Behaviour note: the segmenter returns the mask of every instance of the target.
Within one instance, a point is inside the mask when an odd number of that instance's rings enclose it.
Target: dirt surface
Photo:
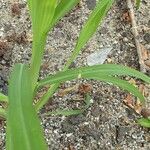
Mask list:
[[[60,86],[60,90],[54,94],[49,103],[41,110],[39,114],[41,118],[45,133],[47,142],[50,150],[117,150],[150,150],[150,131],[141,127],[136,124],[136,119],[141,117],[123,103],[123,101],[128,94],[118,88],[108,84],[89,80],[73,80],[75,81],[67,82]],[[31,24],[26,4],[26,0],[21,0],[17,3],[1,0],[0,3],[0,80],[0,90],[7,94],[7,80],[12,66],[18,62],[28,63],[31,56],[31,45],[32,41]],[[108,14],[104,22],[93,37],[87,44],[79,56],[71,66],[72,68],[87,65],[87,56],[94,52],[107,47],[113,47],[111,53],[107,58],[106,63],[122,64],[139,70],[139,66],[137,53],[132,33],[131,32],[131,26],[129,18],[126,15],[127,10],[126,1],[117,0]],[[84,0],[79,7],[75,8],[60,21],[49,35],[48,37],[45,55],[41,69],[40,77],[42,78],[49,74],[53,74],[61,70],[67,59],[70,55],[80,30],[88,15],[95,5],[95,0]],[[66,94],[62,95],[63,90],[82,83],[89,84],[93,87],[90,93],[92,101],[90,108],[80,115],[67,117],[57,116],[45,116],[46,112],[54,110],[58,108],[78,108],[84,105],[83,99],[84,97],[82,92],[81,94],[77,88]],[[143,0],[140,9],[136,11],[136,15],[138,27],[137,27],[140,34],[140,42],[144,45],[146,49],[150,50],[150,10],[150,0]],[[0,127],[0,149],[5,149],[5,123],[3,122]],[[142,82],[128,77],[125,79],[135,81],[139,86]],[[150,94],[146,96],[147,103],[150,103]]]

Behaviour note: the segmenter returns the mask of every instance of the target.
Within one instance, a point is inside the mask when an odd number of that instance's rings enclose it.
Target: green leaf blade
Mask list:
[[[142,118],[137,121],[138,123],[139,124],[144,127],[149,128],[150,128],[150,119]]]
[[[96,7],[93,11],[89,17],[87,21],[83,27],[81,31],[78,39],[77,42],[76,46],[74,50],[65,67],[65,70],[69,67],[72,61],[77,57],[80,52],[81,48],[83,48],[83,47],[95,32],[97,29],[99,25],[103,19],[106,15],[108,10],[109,10],[113,3],[113,0],[103,0],[99,1]]]
[[[39,82],[38,87],[48,84],[53,84],[59,82],[63,82],[68,80],[72,80],[73,79],[78,78],[79,74],[82,77],[89,75],[93,75],[97,74],[113,76],[118,75],[116,76],[121,76],[125,75],[126,76],[130,76],[138,78],[150,84],[150,77],[134,69],[120,65],[110,64],[104,64],[102,65],[98,65],[87,67],[81,67],[76,69],[72,69],[65,71],[60,72],[55,75],[53,75],[49,76],[44,79],[40,81]]]
[[[55,13],[55,9],[57,5],[57,0],[41,0],[43,1],[39,0],[28,0],[28,4],[30,11],[32,22],[32,24],[33,34],[37,36],[37,34],[41,36],[42,34],[42,36],[46,34],[49,30],[54,14]]]
[[[34,90],[35,86],[39,76],[39,72],[43,56],[45,46],[47,35],[51,25],[57,4],[58,0],[28,0],[28,4],[30,12],[32,23],[33,41],[32,51],[31,66],[31,73],[33,78],[32,81],[32,90]]]
[[[8,104],[8,97],[1,93],[0,94],[0,102],[7,102]]]
[[[48,149],[45,142],[43,134],[38,117],[34,108],[32,104],[32,97],[33,99],[30,74],[29,70],[27,66],[20,64],[15,65],[15,66],[11,75],[9,89],[8,93],[9,100],[9,104],[7,112],[7,125],[6,142],[6,146],[8,150],[28,150],[39,149],[46,150]]]
[[[59,4],[57,5],[54,16],[52,21],[50,29],[51,28],[68,12],[76,5],[77,5],[77,2],[78,4],[80,0],[68,0],[70,1],[66,0],[61,0]]]
[[[138,88],[137,88],[131,84],[126,81],[120,79],[115,77],[111,77],[107,75],[97,75],[99,74],[95,75],[89,76],[86,77],[92,79],[102,81],[109,83],[113,83],[112,84],[121,88],[131,93],[136,97],[138,97],[141,102],[144,102],[144,96],[139,92]]]
[[[40,81],[38,85],[39,87],[48,84],[53,84],[57,83],[58,84],[62,82],[64,82],[68,80],[72,80],[78,78],[84,78],[101,80],[102,81],[111,83],[120,87],[130,92],[135,96],[137,97],[142,101],[144,101],[144,99],[143,95],[139,92],[137,88],[125,81],[113,76],[123,76],[121,75],[132,76],[141,79],[146,82],[149,83],[150,83],[150,77],[149,77],[144,74],[140,72],[125,66],[108,64],[103,64],[105,65],[97,65],[89,67],[83,67],[76,69],[72,69],[65,71],[59,72],[58,74],[50,76]]]

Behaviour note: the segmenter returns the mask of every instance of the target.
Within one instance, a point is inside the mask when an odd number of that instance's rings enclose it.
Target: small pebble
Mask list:
[[[128,38],[124,37],[126,38],[123,38],[123,40],[124,42],[128,42],[129,41]]]

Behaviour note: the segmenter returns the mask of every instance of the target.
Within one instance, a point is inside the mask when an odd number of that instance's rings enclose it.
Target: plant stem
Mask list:
[[[31,65],[30,72],[31,70],[32,84],[32,89],[34,90],[35,87],[39,76],[39,73],[42,60],[45,46],[46,41],[46,37],[45,35],[40,37],[41,36],[36,36],[36,34],[33,38],[33,45],[32,52]]]
[[[43,107],[41,106],[44,106],[49,99],[51,96],[52,98],[52,96],[57,89],[59,85],[59,83],[55,84],[51,85],[51,86],[48,90],[36,104],[35,107],[36,111],[37,111]]]
[[[139,40],[139,34],[137,30],[137,26],[135,17],[134,10],[131,0],[127,0],[127,6],[129,10],[129,14],[131,19],[132,29],[132,33],[134,37],[135,43],[137,50],[139,61],[140,67],[140,71],[144,73],[146,72],[146,68],[144,62],[142,54],[141,47]]]

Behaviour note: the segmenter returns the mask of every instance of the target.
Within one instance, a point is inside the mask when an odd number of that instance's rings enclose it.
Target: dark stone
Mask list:
[[[0,87],[4,85],[4,81],[0,75]]]
[[[103,112],[102,111],[98,106],[94,106],[92,109],[91,114],[92,116],[96,117],[100,116]]]
[[[150,34],[148,33],[146,33],[143,38],[144,38],[144,40],[148,43],[150,43]]]
[[[75,132],[75,127],[67,122],[68,121],[66,121],[62,123],[62,132],[66,133],[70,133]]]
[[[150,27],[150,19],[148,22],[148,27]]]
[[[135,114],[133,110],[128,108],[124,109],[126,110],[127,115],[129,119],[135,119],[135,115],[133,114]]]
[[[69,69],[74,68],[76,67],[76,63],[74,62],[73,61],[69,67]]]
[[[127,45],[123,43],[122,45],[121,43],[120,50],[123,51],[127,51],[128,50],[128,46]]]
[[[90,136],[94,138],[95,140],[99,140],[101,135],[99,131],[96,129],[91,128],[87,127],[85,127],[83,131],[87,136]]]
[[[116,126],[116,141],[119,143],[124,140],[125,136],[127,133],[128,132],[130,131],[130,127],[124,126]]]
[[[8,42],[0,40],[0,57],[1,57],[8,51],[9,47],[9,46]]]
[[[95,8],[96,4],[96,0],[86,0],[86,2],[88,9],[93,10]]]
[[[106,34],[108,32],[108,28],[106,27],[101,27],[101,30],[98,32],[101,34]]]
[[[150,76],[150,70],[147,70],[146,74],[149,76]]]
[[[68,117],[68,122],[73,125],[77,125],[85,121],[85,117],[81,114],[82,115],[75,115]]]
[[[99,122],[100,124],[104,124],[104,123],[109,121],[108,116],[107,118],[107,113],[106,115],[104,114],[100,117]]]

